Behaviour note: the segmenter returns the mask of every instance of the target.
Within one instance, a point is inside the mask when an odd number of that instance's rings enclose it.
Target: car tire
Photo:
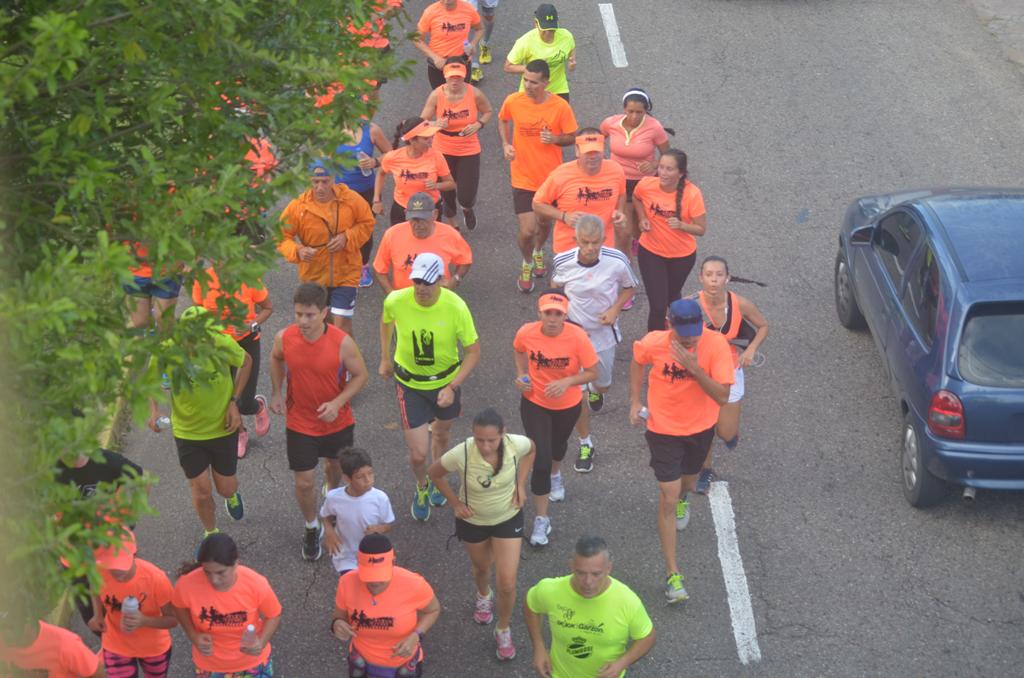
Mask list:
[[[904,415],[900,449],[900,469],[904,496],[910,505],[916,508],[924,508],[935,504],[942,500],[948,488],[945,482],[931,473],[926,467],[921,444],[921,436],[909,412]]]
[[[834,275],[834,291],[836,311],[840,322],[845,328],[853,330],[866,328],[866,321],[857,303],[849,273],[849,267],[844,253],[841,248],[837,253],[836,257]]]

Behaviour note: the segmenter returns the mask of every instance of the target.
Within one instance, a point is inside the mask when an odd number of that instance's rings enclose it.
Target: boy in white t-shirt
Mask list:
[[[343,485],[327,493],[320,515],[332,526],[324,535],[324,544],[331,556],[334,567],[340,575],[356,568],[359,543],[365,535],[372,533],[385,533],[391,531],[395,518],[390,501],[385,492],[374,487],[374,473],[369,455],[363,449],[353,448],[342,452],[339,459],[342,471]]]

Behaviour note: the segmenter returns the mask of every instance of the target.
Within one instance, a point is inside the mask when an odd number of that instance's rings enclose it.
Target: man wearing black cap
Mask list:
[[[690,518],[686,494],[695,488],[696,481],[713,440],[720,407],[727,402],[734,374],[731,350],[723,335],[716,332],[703,332],[703,319],[700,306],[695,299],[678,299],[669,306],[668,319],[671,329],[651,332],[635,343],[630,376],[630,422],[635,426],[641,423],[641,390],[647,366],[651,367],[648,376],[646,428],[645,436],[651,453],[650,463],[659,485],[658,530],[667,572],[665,589],[668,602],[674,603],[688,598],[676,557],[676,530],[684,529]]]
[[[409,275],[414,286],[390,292],[384,301],[380,327],[381,349],[380,377],[395,380],[405,440],[410,452],[410,465],[418,484],[410,509],[415,520],[427,521],[431,506],[443,506],[447,500],[427,478],[427,454],[431,449],[434,462],[448,449],[451,426],[460,413],[460,388],[480,360],[479,339],[472,316],[465,302],[454,292],[440,284],[445,272],[444,262],[437,254],[426,252],[416,256]],[[394,358],[390,356],[395,339]],[[463,350],[463,357],[459,356],[459,344]]]
[[[568,101],[569,97],[568,73],[574,70],[576,65],[576,47],[575,40],[571,32],[563,28],[559,28],[558,13],[554,5],[547,3],[540,5],[535,12],[535,28],[519,38],[508,55],[504,67],[505,72],[521,74],[526,71],[526,64],[535,59],[541,59],[548,63],[550,70],[550,78],[547,89],[551,93],[560,95]],[[525,91],[525,84],[521,81],[519,91]]]

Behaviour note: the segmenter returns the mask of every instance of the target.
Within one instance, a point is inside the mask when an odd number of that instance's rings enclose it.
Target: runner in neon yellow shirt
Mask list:
[[[537,59],[543,60],[549,64],[550,78],[547,90],[568,100],[569,88],[568,73],[574,70],[576,65],[576,47],[575,40],[571,32],[558,26],[558,13],[552,4],[541,4],[535,12],[535,28],[519,38],[508,55],[504,67],[504,72],[522,74],[530,61]],[[521,78],[519,91],[525,91],[525,86]]]
[[[427,452],[432,449],[434,462],[448,449],[451,427],[460,413],[460,387],[479,362],[480,352],[478,335],[468,307],[460,297],[441,283],[446,272],[443,260],[436,253],[424,252],[415,256],[409,276],[414,286],[391,292],[384,300],[380,329],[381,361],[378,373],[386,380],[394,379],[404,435],[410,454],[410,464],[418,485],[410,510],[414,519],[422,522],[429,519],[431,506],[444,506],[446,498],[427,478]],[[394,359],[390,354],[395,340]],[[464,355],[460,361],[459,345]]]
[[[605,541],[599,537],[588,536],[578,539],[574,556],[570,564],[573,574],[562,577],[543,579],[528,591],[523,615],[534,647],[533,667],[539,675],[554,678],[616,678],[625,675],[626,669],[649,652],[655,642],[656,635],[651,621],[639,597],[624,584],[611,577],[612,559]],[[542,631],[544,615],[548,616],[552,639],[550,653],[546,648]]]

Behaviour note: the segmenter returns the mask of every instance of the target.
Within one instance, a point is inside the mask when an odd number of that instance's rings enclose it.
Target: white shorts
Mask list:
[[[734,382],[730,387],[730,391],[727,403],[735,403],[740,401],[743,397],[745,393],[745,382],[743,368],[741,367],[736,367],[734,373]]]
[[[484,15],[493,15],[501,0],[467,0],[472,6]]]
[[[617,346],[613,346],[602,351],[597,352],[598,359],[597,370],[598,373],[596,379],[592,382],[592,386],[603,389],[607,388],[612,384],[615,356]]]

